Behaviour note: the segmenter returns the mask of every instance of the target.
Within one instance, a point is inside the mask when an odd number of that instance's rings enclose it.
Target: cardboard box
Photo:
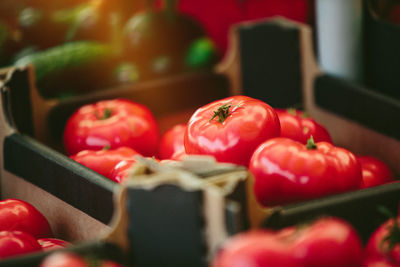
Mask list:
[[[173,181],[182,174],[182,170],[162,182],[132,182],[125,190],[64,156],[56,133],[60,133],[60,126],[76,105],[95,99],[105,99],[114,94],[103,92],[95,96],[53,104],[45,103],[34,95],[33,86],[12,86],[8,80],[2,90],[3,113],[0,117],[4,156],[2,164],[2,191],[10,195],[20,195],[43,204],[55,197],[81,211],[83,216],[93,217],[104,230],[115,209],[110,205],[115,189],[119,192],[120,211],[116,212],[115,228],[106,240],[117,244],[126,254],[133,256],[130,261],[138,266],[150,266],[163,260],[164,266],[190,262],[190,266],[204,266],[215,250],[228,235],[247,228],[235,223],[248,218],[250,226],[256,226],[269,214],[253,205],[252,193],[244,200],[234,199],[242,210],[229,199],[229,194],[217,194],[213,196],[219,201],[208,202],[211,198],[207,189],[203,190],[204,182],[199,182],[194,190]],[[177,83],[182,85],[178,94],[192,92],[200,94],[199,88],[204,88],[205,77],[213,77],[222,82],[214,88],[227,84],[223,75],[230,77],[232,88],[211,96],[220,98],[224,95],[241,93],[261,99],[275,107],[285,107],[304,103],[305,110],[328,128],[335,143],[358,153],[367,153],[382,158],[399,174],[399,143],[397,139],[398,132],[380,120],[381,116],[387,117],[387,109],[398,113],[398,103],[361,88],[322,74],[315,60],[312,45],[312,33],[309,27],[281,19],[267,21],[242,25],[232,29],[233,49],[217,68],[224,75],[206,74],[145,84],[130,89],[120,88],[121,92],[137,89],[140,96],[153,92],[153,96],[138,98],[152,106],[157,91],[165,89],[167,96]],[[264,224],[280,227],[322,212],[355,217],[361,225],[363,213],[355,213],[360,204],[365,205],[360,211],[374,209],[376,204],[387,204],[393,210],[400,195],[398,183],[328,197],[272,209],[272,215]],[[185,119],[181,112],[196,107],[201,102],[193,102],[188,106],[177,100],[172,106],[167,103],[155,115],[166,125],[174,118]],[[29,85],[29,70],[15,70],[7,76],[19,75],[16,83]],[[374,105],[374,109],[360,112],[365,102],[373,104],[383,101],[381,105]],[[33,101],[22,100],[23,107],[8,103],[19,103],[26,93]],[[165,172],[145,161],[146,168],[153,168],[152,172]],[[51,131],[52,124],[45,124],[52,119],[61,123]],[[207,239],[205,233],[212,228],[216,232]],[[365,100],[361,102],[350,101],[353,95]],[[19,108],[25,109],[31,107],[32,113],[18,112]],[[21,182],[17,190],[14,186],[19,178]],[[213,184],[209,187],[219,191],[218,186]],[[12,114],[18,114],[12,124]],[[199,90],[186,91],[194,86]],[[41,192],[30,196],[34,190]],[[368,115],[374,115],[374,120],[369,119]],[[250,181],[246,188],[253,188]],[[15,88],[23,88],[20,93]],[[208,211],[213,215],[207,218]],[[98,230],[94,235],[101,236]],[[167,199],[176,200],[170,203]],[[253,214],[250,207],[255,209]]]

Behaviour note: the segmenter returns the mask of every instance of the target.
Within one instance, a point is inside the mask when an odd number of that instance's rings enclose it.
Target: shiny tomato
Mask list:
[[[117,164],[125,160],[135,161],[135,157],[140,154],[134,150],[128,147],[121,147],[116,149],[94,151],[92,150],[85,150],[78,153],[76,155],[70,156],[70,158],[91,169],[108,178],[112,179],[112,173]]]
[[[191,154],[197,154],[212,155],[220,162],[228,162],[247,166],[250,158],[257,146],[268,139],[279,136],[280,132],[280,127],[279,120],[274,110],[267,104],[259,100],[244,96],[233,96],[210,103],[200,108],[193,114],[188,123],[184,141],[186,153]]]
[[[266,206],[271,205],[283,204],[315,198],[335,193],[358,189],[362,182],[361,167],[354,154],[347,150],[342,148],[336,147],[329,143],[325,142],[314,143],[310,140],[309,144],[305,145],[291,139],[279,137],[267,141],[258,147],[252,156],[249,169],[255,178],[255,183],[254,188],[256,197],[260,203]]]
[[[134,160],[125,160],[118,163],[111,172],[111,173],[109,178],[114,181],[118,183],[122,183],[125,179],[127,179],[130,173],[130,170],[136,161]]]
[[[0,231],[0,259],[27,253],[35,252],[41,250],[40,244],[36,241],[34,237],[27,233],[20,231]]]
[[[364,261],[362,266],[365,267],[399,267],[399,265],[393,263],[387,259],[382,257],[378,257],[374,258],[366,258]]]
[[[180,161],[187,155],[188,155],[185,151],[184,147],[183,149],[181,149],[177,151],[171,156],[171,160]]]
[[[381,262],[382,266],[391,266],[396,267],[400,266],[400,216],[395,219],[390,219],[384,223],[373,233],[368,241],[365,251],[366,256],[366,261],[365,266],[375,266],[370,262]],[[383,265],[384,263],[391,265]]]
[[[362,188],[366,188],[375,186],[391,182],[394,180],[394,174],[385,163],[378,159],[374,157],[370,156],[358,156],[357,158],[361,165],[362,171],[362,175],[363,181]]]
[[[101,101],[83,106],[73,113],[68,120],[65,128],[63,138],[66,151],[69,155],[78,153],[83,150],[100,150],[104,148],[114,149],[124,146],[130,147],[145,156],[153,156],[157,149],[159,135],[158,126],[154,117],[150,110],[146,107],[142,105],[126,99],[114,99]]]
[[[49,224],[47,220],[35,207],[28,203],[24,201],[16,199],[6,199],[0,201],[0,232],[5,230],[10,231],[18,230],[16,231],[22,231],[32,235],[36,238],[48,237],[52,236],[52,232]]]
[[[79,255],[69,252],[55,252],[44,259],[44,260],[39,267],[90,267],[94,266],[103,267],[123,267],[123,266],[114,262],[106,260],[99,260],[91,257],[87,260],[83,257]]]
[[[37,241],[40,245],[43,250],[46,251],[50,250],[59,249],[67,247],[71,245],[69,242],[60,239],[52,238],[40,238],[42,239],[37,239]]]
[[[184,149],[184,136],[186,129],[186,124],[178,124],[167,130],[162,136],[160,140],[158,151],[159,160],[160,159],[170,159],[175,152]]]
[[[323,141],[333,143],[329,133],[323,126],[318,123],[313,119],[305,116],[303,112],[293,109],[289,109],[285,110],[281,109],[275,109],[279,118],[281,127],[281,137],[286,137],[295,140],[304,144],[306,144],[308,139],[312,136],[315,142],[319,142]]]
[[[84,258],[75,254],[67,252],[55,252],[44,259],[44,260],[40,265],[40,267],[90,267],[90,264],[87,263]]]
[[[362,258],[362,244],[355,230],[347,223],[340,219],[334,218],[323,218],[309,225],[301,227],[288,227],[279,231],[261,230],[256,230],[238,235],[225,243],[222,249],[213,261],[211,267],[230,267],[249,266],[256,267],[260,266],[283,267],[304,267],[308,266],[341,267],[354,267],[361,266]]]

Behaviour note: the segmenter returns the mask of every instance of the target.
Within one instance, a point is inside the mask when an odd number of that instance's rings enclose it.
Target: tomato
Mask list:
[[[69,242],[60,239],[52,238],[40,238],[42,239],[37,239],[37,241],[40,245],[43,250],[46,251],[50,250],[59,249],[67,247],[71,245]]]
[[[262,101],[245,96],[233,96],[210,103],[200,108],[194,113],[190,119],[185,133],[184,142],[186,153],[191,154],[197,154],[212,155],[220,162],[228,162],[247,166],[250,158],[257,146],[268,139],[279,136],[280,132],[280,126],[278,117],[272,107]]]
[[[40,267],[72,267],[70,266],[79,267],[90,267],[90,266],[85,260],[85,259],[75,254],[66,252],[55,252],[44,259],[44,260],[40,265]]]
[[[325,195],[358,189],[362,182],[361,167],[354,154],[347,150],[342,148],[336,147],[329,143],[325,142],[313,143],[311,138],[309,144],[305,145],[290,139],[279,137],[267,141],[260,145],[254,153],[251,159],[249,168],[255,179],[254,189],[256,197],[260,203],[266,206],[271,205],[283,204],[320,197]]]
[[[278,115],[280,121],[281,129],[281,137],[286,137],[295,140],[304,144],[306,144],[308,139],[312,136],[315,142],[319,142],[323,141],[327,142],[332,143],[332,141],[329,132],[321,125],[311,118],[305,116],[303,112],[293,109],[289,109],[285,110],[281,109],[275,109]]]
[[[361,188],[366,188],[375,186],[391,182],[394,180],[394,174],[385,163],[378,159],[374,157],[370,156],[358,156],[357,158],[361,165],[362,173],[363,183]]]
[[[395,219],[393,218],[388,220],[379,227],[371,236],[365,248],[366,260],[365,266],[375,266],[370,262],[382,262],[387,264],[387,266],[400,266],[400,216]]]
[[[184,147],[183,149],[178,150],[171,156],[171,160],[181,161],[187,154],[185,151]]]
[[[0,231],[12,231],[16,230],[25,232],[34,236],[35,238],[48,237],[52,236],[52,232],[49,224],[47,220],[35,207],[28,203],[24,201],[16,199],[6,199],[0,201]]]
[[[142,105],[126,99],[114,99],[101,101],[83,106],[73,113],[68,120],[65,128],[63,137],[66,150],[69,155],[78,153],[83,150],[100,150],[106,147],[113,149],[124,146],[130,147],[139,153],[146,156],[153,156],[157,149],[159,135],[157,123],[153,115],[149,109]]]
[[[393,263],[387,259],[382,257],[378,257],[376,258],[369,258],[365,259],[364,264],[363,262],[363,267],[398,267],[399,265]]]
[[[285,228],[279,231],[263,230],[255,230],[237,235],[224,244],[223,248],[212,262],[212,267],[236,267],[243,266],[262,267],[266,266],[275,267],[291,267],[322,266],[327,267],[331,266],[352,267],[361,266],[362,256],[362,245],[359,237],[354,229],[347,223],[341,219],[333,218],[322,218],[309,225],[298,227],[294,226]]]
[[[70,156],[70,158],[91,169],[106,177],[111,179],[113,171],[116,165],[122,161],[126,160],[130,160],[135,161],[135,156],[141,155],[134,150],[128,147],[120,147],[113,150],[101,150],[97,151],[89,150],[85,150],[78,153],[76,155]]]
[[[158,152],[159,159],[170,159],[173,154],[177,151],[184,149],[184,134],[186,130],[186,124],[179,124],[172,127],[165,132],[162,136],[160,140]]]
[[[27,233],[20,231],[0,231],[0,259],[27,253],[35,252],[41,250],[40,244],[36,241],[34,237]]]
[[[111,172],[110,179],[118,183],[120,183],[124,181],[129,175],[131,167],[133,166],[136,161],[132,160],[124,160],[117,164]]]
[[[89,267],[93,266],[104,267],[123,267],[123,266],[114,262],[106,260],[99,260],[89,256],[87,260],[81,256],[70,252],[55,252],[44,259],[44,260],[39,267]]]

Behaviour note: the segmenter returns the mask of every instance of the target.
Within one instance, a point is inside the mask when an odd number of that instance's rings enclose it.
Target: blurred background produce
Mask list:
[[[116,1],[94,0],[85,1],[77,0],[49,1],[29,0],[20,0],[16,1],[3,1],[0,5],[0,65],[5,66],[13,65],[22,66],[32,63],[35,68],[37,88],[44,98],[62,98],[112,87],[120,84],[133,83],[210,67],[219,60],[219,53],[212,40],[207,37],[202,27],[198,22],[176,10],[176,0],[165,0],[156,6],[154,1],[134,1],[120,0]]]
[[[117,0],[113,1],[101,0],[62,0],[58,1],[36,0],[3,0],[0,4],[0,65],[4,67],[11,65],[25,65],[31,63],[35,66],[37,87],[42,96],[46,98],[63,98],[109,88],[123,84],[130,84],[172,75],[202,70],[210,70],[221,58],[227,47],[228,30],[234,23],[277,15],[281,15],[302,22],[309,22],[312,8],[312,0],[272,1],[251,0],[247,1],[226,0],[215,3],[211,1],[171,0]]]

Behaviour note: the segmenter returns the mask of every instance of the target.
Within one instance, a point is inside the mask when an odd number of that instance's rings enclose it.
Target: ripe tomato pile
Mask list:
[[[43,214],[38,211],[34,206],[24,201],[16,199],[5,199],[0,201],[0,260],[13,257],[21,256],[25,254],[53,251],[71,246],[69,242],[60,239],[54,238],[49,223]],[[123,266],[106,260],[94,260],[92,257],[89,261],[82,257],[68,252],[60,252],[53,253],[49,256],[41,263],[40,267],[76,267],[80,266],[85,267],[97,266],[104,267],[121,267]]]
[[[53,235],[49,224],[46,218],[32,205],[24,201],[16,199],[5,199],[0,201],[0,259],[1,259],[27,253],[51,250],[68,246],[69,243],[60,239],[52,238]]]
[[[256,230],[237,235],[225,243],[212,262],[212,267],[267,266],[285,266],[289,267],[306,266],[328,266],[355,267],[359,266],[370,267],[395,267],[400,265],[400,217],[388,220],[373,232],[364,250],[356,230],[344,220],[332,217],[327,217],[316,220],[312,224],[288,227],[278,231],[266,230]]]
[[[275,109],[264,102],[247,96],[233,96],[215,101],[197,109],[187,123],[175,125],[160,136],[156,119],[148,108],[138,103],[124,99],[105,100],[86,105],[76,110],[67,122],[64,133],[64,142],[66,151],[72,159],[116,182],[122,182],[128,177],[130,168],[136,161],[136,156],[152,157],[157,160],[181,160],[187,155],[211,155],[218,161],[247,166],[255,179],[254,193],[259,203],[265,206],[281,205],[320,197],[333,194],[375,186],[394,181],[394,175],[385,163],[371,156],[356,155],[347,149],[335,146],[329,133],[322,125],[301,111],[293,109],[286,110]]]

